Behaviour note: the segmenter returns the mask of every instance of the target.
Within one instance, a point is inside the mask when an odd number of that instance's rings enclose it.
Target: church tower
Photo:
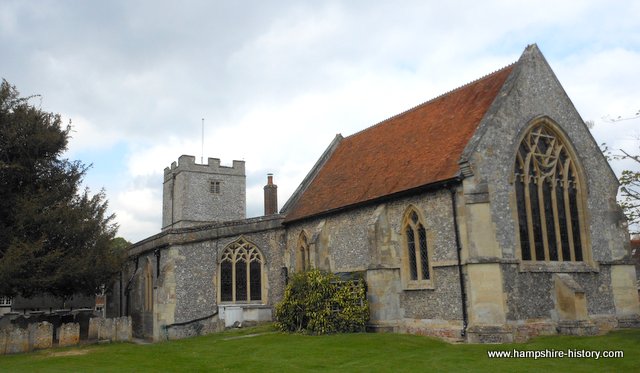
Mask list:
[[[246,217],[246,178],[244,161],[234,160],[231,167],[220,165],[220,160],[216,158],[208,158],[208,164],[196,164],[194,156],[183,155],[179,157],[178,163],[174,162],[164,170],[162,230],[189,227],[210,223],[243,219]]]

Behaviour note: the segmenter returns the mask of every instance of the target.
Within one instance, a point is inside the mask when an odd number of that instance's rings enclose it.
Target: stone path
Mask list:
[[[248,334],[246,335],[236,336],[224,338],[221,340],[231,340],[247,338],[259,336],[263,335],[274,334],[278,332],[265,332],[263,333]]]

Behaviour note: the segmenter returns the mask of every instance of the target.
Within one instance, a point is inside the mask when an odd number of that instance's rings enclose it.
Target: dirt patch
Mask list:
[[[72,356],[86,355],[89,351],[88,349],[83,349],[81,350],[73,350],[58,352],[53,352],[46,355],[49,357],[55,357]]]
[[[233,340],[238,339],[249,338],[264,335],[278,333],[276,332],[267,332],[263,333],[247,334],[246,335],[236,336],[224,338],[222,340],[226,341],[229,340]]]

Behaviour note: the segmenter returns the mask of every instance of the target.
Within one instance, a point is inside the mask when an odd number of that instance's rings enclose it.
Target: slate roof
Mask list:
[[[313,179],[287,212],[285,223],[338,210],[454,178],[459,174],[459,157],[512,70],[513,64],[487,76],[447,93],[343,139],[316,173]]]

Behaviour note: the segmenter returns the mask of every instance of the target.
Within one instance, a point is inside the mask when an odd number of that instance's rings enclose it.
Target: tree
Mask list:
[[[640,154],[640,146],[638,154],[634,154],[623,149],[611,150],[606,144],[602,144],[602,148],[603,152],[609,161],[617,160],[620,161],[629,161],[636,166],[622,171],[619,181],[621,186],[620,191],[621,198],[619,202],[627,218],[630,232],[635,234],[640,233]],[[635,114],[625,117],[619,116],[615,118],[606,117],[602,119],[612,123],[623,121],[640,119],[640,109]]]
[[[629,229],[630,233],[635,234],[640,233],[640,159],[640,155],[634,155],[628,152],[623,149],[619,149],[615,152],[608,148],[606,144],[602,144],[603,151],[608,160],[628,160],[633,162],[637,167],[623,170],[619,178],[620,186],[620,198],[619,203],[628,221]]]
[[[104,191],[91,196],[88,189],[79,190],[80,184],[89,167],[79,162],[61,158],[68,145],[70,126],[62,127],[60,115],[45,112],[31,105],[29,101],[32,97],[21,97],[16,88],[3,79],[0,89],[0,294],[7,296],[23,295],[27,297],[37,294],[47,293],[65,298],[77,293],[95,294],[101,286],[108,283],[118,271],[122,262],[123,250],[113,241],[118,226],[113,223],[114,215],[107,215],[107,203]]]

